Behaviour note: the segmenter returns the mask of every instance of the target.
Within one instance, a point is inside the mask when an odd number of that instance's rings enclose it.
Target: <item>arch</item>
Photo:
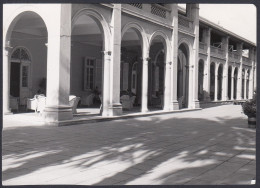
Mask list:
[[[143,55],[145,55],[146,50],[147,52],[148,44],[147,35],[145,31],[142,26],[141,27],[138,23],[132,22],[127,23],[122,29],[121,34],[121,40],[123,39],[124,35],[129,29],[133,29],[137,34],[140,39],[142,40],[141,45],[141,46],[143,50]]]
[[[234,70],[233,74],[234,73],[233,77],[234,81],[234,90],[233,94],[234,94],[233,98],[236,99],[237,97],[237,89],[238,75],[238,67],[236,67],[235,66]]]
[[[93,9],[85,8],[80,10],[74,14],[72,19],[71,26],[72,32],[74,28],[79,17],[85,15],[91,17],[97,24],[100,29],[103,33],[103,45],[104,51],[110,51],[111,31],[108,24],[102,15]]]
[[[16,59],[23,59],[24,61],[31,62],[32,62],[32,56],[30,52],[26,47],[22,46],[17,46],[13,48],[10,54],[12,55],[10,57],[12,61]],[[24,59],[20,56],[23,54],[21,54],[22,52],[23,51],[27,54],[28,58],[29,59]],[[12,56],[15,55],[17,54],[14,54],[15,52],[18,53],[17,55],[19,55],[19,57],[17,58]]]
[[[218,67],[218,85],[217,89],[218,87],[218,91],[217,95],[218,93],[217,98],[218,100],[222,100],[223,95],[222,97],[223,82],[223,71],[224,71],[223,67],[224,67],[222,63],[220,63]]]
[[[47,36],[49,32],[49,24],[46,13],[42,10],[37,8],[37,7],[30,5],[26,5],[28,6],[24,6],[20,7],[13,12],[11,14],[6,21],[5,19],[3,25],[4,26],[3,31],[4,38],[3,43],[3,47],[7,47],[8,41],[10,41],[11,34],[13,29],[17,22],[22,16],[29,13],[33,13],[37,15],[37,16],[41,18],[47,31]]]
[[[27,6],[22,6],[12,11],[12,12],[4,22],[3,37],[3,46],[6,51],[11,54],[6,58],[5,58],[4,62],[8,66],[5,70],[5,89],[4,93],[7,93],[4,100],[9,100],[9,95],[19,98],[18,105],[26,105],[26,99],[31,97],[36,94],[39,90],[38,82],[39,77],[46,78],[46,74],[44,69],[41,69],[35,72],[33,66],[38,66],[30,63],[33,61],[33,55],[35,51],[35,46],[29,45],[28,41],[20,43],[16,38],[12,38],[14,34],[14,30],[23,28],[30,29],[26,24],[24,25],[24,21],[28,21],[28,18],[37,19],[37,21],[40,25],[41,28],[44,28],[44,32],[42,36],[43,40],[33,44],[37,46],[41,42],[41,48],[40,52],[46,57],[46,61],[43,57],[40,61],[36,61],[33,63],[42,62],[47,65],[47,48],[43,45],[48,41],[49,24],[50,20],[48,19],[48,15],[41,9],[36,6],[30,5],[25,5]],[[13,110],[16,108],[7,102],[5,105]],[[45,87],[41,94],[45,94]],[[35,26],[35,23],[30,25]],[[22,23],[22,25],[18,24]]]
[[[164,40],[163,41],[164,49],[166,50],[165,57],[166,57],[165,62],[169,62],[171,57],[171,53],[170,52],[171,46],[170,41],[168,37],[163,31],[159,30],[158,30],[154,32],[150,37],[149,41],[148,52],[150,52],[150,50],[152,43],[155,38],[159,36],[160,37]]]
[[[216,68],[216,64],[215,62],[211,62],[210,65],[210,99],[213,100],[214,100],[215,92],[215,86],[216,88],[215,83],[215,74],[216,70],[217,66]]]
[[[227,94],[228,100],[231,100],[231,92],[232,88],[231,83],[232,85],[232,78],[233,80],[232,75],[232,67],[230,64],[228,67],[228,90]]]
[[[204,82],[204,60],[202,59],[200,59],[198,63],[199,64],[198,67],[198,98],[200,101],[203,100],[204,96],[203,86]]]
[[[242,79],[241,88],[241,95],[242,99],[245,99],[245,94],[244,96],[245,92],[245,80],[246,72],[245,68],[242,68],[242,76],[241,81]]]
[[[183,45],[184,45],[185,48],[187,52],[188,58],[190,58],[192,54],[191,55],[192,51],[192,46],[190,42],[189,43],[188,39],[184,38],[181,38],[178,42],[178,50],[180,46]]]
[[[189,93],[189,86],[190,84],[189,79],[190,75],[189,74],[190,56],[190,52],[188,44],[184,41],[182,42],[184,43],[180,43],[178,47],[178,58],[177,71],[178,69],[177,76],[177,99],[179,103],[179,107],[182,108],[188,108],[191,101],[188,100],[190,100]]]

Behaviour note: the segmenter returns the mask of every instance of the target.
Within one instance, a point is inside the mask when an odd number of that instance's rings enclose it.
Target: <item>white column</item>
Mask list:
[[[143,57],[143,63],[142,61],[143,66],[142,75],[142,97],[141,112],[144,112],[142,113],[148,112],[148,106],[147,108],[148,98],[148,64],[149,58],[147,57]]]
[[[225,101],[227,101],[228,97],[228,66],[229,58],[228,51],[229,37],[225,37],[223,40],[224,46],[223,44],[224,50],[224,54],[225,52],[226,61],[223,67],[223,72],[222,89],[222,99],[220,100]]]
[[[171,100],[170,109],[173,110],[177,110],[179,109],[179,105],[177,99],[177,77],[178,53],[178,4],[172,4],[172,7],[171,16],[173,19],[172,23],[173,27],[172,38],[171,44],[172,43],[172,57],[171,74]]]
[[[248,98],[251,99],[253,98],[253,78],[254,68],[253,66],[250,70],[249,81],[249,89]]]
[[[8,49],[3,49],[3,81],[3,115],[5,115],[12,114],[9,106],[10,86],[10,68],[9,57],[9,53]]]
[[[192,104],[193,102],[192,108],[199,108],[198,91],[198,63],[199,45],[199,4],[192,4],[191,7],[191,12],[193,20],[194,35],[195,35],[193,46],[193,58],[191,62],[190,60],[191,65],[193,65],[193,74],[191,74],[189,75],[194,77],[192,79],[193,88],[192,92],[193,99]],[[191,93],[190,91],[189,94]]]
[[[247,73],[248,69],[245,69],[244,80],[244,99],[246,99],[247,87]]]
[[[254,49],[253,58],[252,66],[253,65],[252,67],[254,67],[253,76],[253,94],[255,90],[256,92],[257,87],[256,89],[257,85],[257,75],[256,77],[257,69],[257,62],[256,64],[257,60],[256,58],[257,58],[256,54],[257,56],[256,51],[256,49]]]
[[[239,57],[240,67],[238,71],[238,75],[237,90],[237,100],[241,100],[242,92],[242,51],[243,43],[242,43],[238,45],[238,51],[237,49]]]
[[[65,120],[69,120],[73,118],[72,113],[72,109],[69,105],[70,83],[70,75],[71,41],[71,4],[61,4],[59,9],[57,9],[57,15],[54,15],[52,27],[47,27],[50,28],[48,38],[48,48],[47,71],[47,95],[46,106],[44,110],[44,117],[46,122],[57,122]]]
[[[111,52],[109,51],[104,51],[103,54],[103,83],[102,102],[101,115],[105,117],[110,116],[111,116],[111,114],[110,109],[109,111],[111,105],[110,100],[110,70],[111,56]]]
[[[234,100],[234,68],[232,65],[231,78],[231,96],[230,100]]]
[[[122,113],[122,106],[120,102],[120,71],[121,59],[120,61],[121,55],[121,4],[114,4],[114,8],[113,8],[111,28],[112,32],[112,58],[110,70],[111,70],[110,77],[111,77],[111,81],[110,100],[112,105],[111,106],[111,115],[114,116],[121,115]]]
[[[206,91],[204,95],[204,100],[206,101],[210,101],[210,72],[211,56],[210,57],[211,50],[210,46],[211,34],[211,29],[210,27],[207,31],[206,39],[207,49],[207,59],[205,65],[206,65],[204,69],[206,70],[205,76],[206,78],[204,79],[205,83],[204,82],[205,87],[205,91]]]
[[[218,70],[219,64],[216,63],[215,66],[215,86],[214,97],[214,101],[217,101],[218,100],[217,95],[218,97]]]
[[[165,69],[165,83],[164,81],[165,86],[164,93],[164,98],[163,109],[164,111],[168,111],[172,110],[170,108],[171,95],[170,97],[171,80],[171,65],[172,63],[166,60],[170,58],[166,58]]]

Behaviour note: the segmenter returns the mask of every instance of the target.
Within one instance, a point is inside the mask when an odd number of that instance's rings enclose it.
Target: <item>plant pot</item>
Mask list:
[[[256,117],[248,117],[248,127],[251,128],[256,128]]]

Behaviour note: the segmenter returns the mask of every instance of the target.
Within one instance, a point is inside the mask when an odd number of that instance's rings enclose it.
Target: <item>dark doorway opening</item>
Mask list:
[[[20,63],[11,62],[11,67],[10,84],[10,95],[14,97],[20,97]]]

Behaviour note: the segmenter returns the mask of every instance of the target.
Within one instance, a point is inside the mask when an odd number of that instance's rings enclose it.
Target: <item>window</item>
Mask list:
[[[84,79],[83,83],[84,83],[83,89],[86,90],[93,90],[94,88],[94,73],[95,63],[95,59],[91,58],[85,58],[84,65]]]
[[[22,66],[22,87],[28,87],[28,79],[29,67],[27,66]]]

